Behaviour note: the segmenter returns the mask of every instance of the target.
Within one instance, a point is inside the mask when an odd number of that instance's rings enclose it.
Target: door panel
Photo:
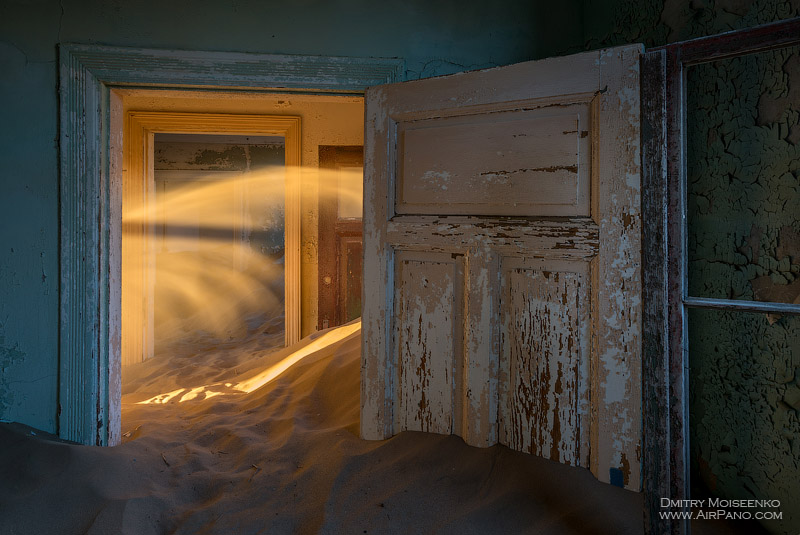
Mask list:
[[[460,400],[456,399],[460,391],[455,384],[457,357],[463,353],[460,342],[463,338],[463,323],[460,318],[463,307],[463,256],[413,251],[402,251],[395,258],[395,278],[399,299],[395,301],[395,342],[399,363],[397,426],[402,429],[450,434],[454,429],[454,411]]]
[[[640,461],[640,333],[639,88],[638,63],[642,48],[638,45],[369,89],[366,100],[364,251],[364,287],[361,430],[363,438],[382,439],[407,429],[459,434],[471,445],[488,446],[497,443],[572,465],[589,467],[598,478],[638,490]]]
[[[581,453],[585,457],[588,452],[587,436],[581,436],[582,423],[588,420],[585,385],[588,381],[589,350],[588,305],[590,299],[588,266],[586,262],[548,262],[509,258],[503,261],[501,306],[502,324],[499,391],[500,401],[499,428],[500,442],[513,448],[572,465],[582,465]]]
[[[489,111],[479,114],[402,122],[398,124],[398,173],[396,214],[466,214],[530,216],[535,215],[589,215],[589,176],[588,103],[538,107],[525,111]],[[464,153],[464,146],[480,146],[480,150]]]
[[[348,233],[342,230],[337,231],[338,238],[339,278],[339,318],[343,324],[361,316],[363,259],[363,253],[361,229],[361,222],[359,221],[356,229]]]

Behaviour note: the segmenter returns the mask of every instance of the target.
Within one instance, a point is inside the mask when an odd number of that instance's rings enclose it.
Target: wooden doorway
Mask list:
[[[60,146],[60,254],[59,381],[58,436],[85,444],[114,445],[120,441],[121,291],[121,174],[123,161],[117,152],[122,143],[123,119],[115,87],[154,87],[171,90],[189,89],[196,94],[223,88],[249,96],[279,91],[303,91],[346,96],[361,96],[367,87],[403,79],[404,61],[384,58],[348,58],[143,49],[88,45],[60,44],[59,48]]]
[[[343,324],[361,316],[362,266],[363,156],[363,146],[328,146],[319,147],[319,159],[321,187],[319,209],[318,292],[319,298],[318,329],[325,329]]]

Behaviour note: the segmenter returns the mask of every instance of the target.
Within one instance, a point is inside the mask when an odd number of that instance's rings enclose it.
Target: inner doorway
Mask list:
[[[283,342],[285,297],[284,284],[285,247],[285,140],[278,136],[255,136],[157,133],[154,137],[153,177],[154,181],[154,355],[169,354],[184,348],[190,351],[198,344],[238,340],[257,331]]]
[[[340,146],[326,145],[319,148],[319,164],[326,185],[321,192],[319,207],[319,259],[318,280],[319,296],[318,329],[325,329],[346,323],[361,316],[363,257],[363,146]]]
[[[162,284],[159,290],[173,300],[194,301],[196,306],[189,316],[197,316],[197,310],[205,310],[205,328],[212,320],[216,324],[212,331],[224,331],[240,319],[222,309],[235,310],[237,301],[251,298],[250,287],[242,281],[242,269],[246,262],[242,240],[246,233],[242,209],[233,210],[234,199],[238,197],[244,207],[245,180],[231,180],[229,168],[226,181],[212,175],[226,166],[225,158],[216,158],[204,176],[205,188],[185,188],[195,176],[190,169],[159,169],[160,180],[156,182],[156,135],[161,139],[160,150],[170,152],[160,160],[185,160],[186,144],[175,141],[190,138],[161,138],[164,133],[182,136],[194,136],[198,134],[269,136],[283,139],[283,158],[285,166],[273,166],[273,176],[251,181],[254,189],[270,184],[281,191],[283,228],[284,312],[285,340],[287,345],[300,339],[299,183],[300,145],[300,118],[296,116],[183,113],[164,111],[130,111],[125,114],[125,131],[122,200],[123,224],[121,280],[122,284],[122,365],[128,365],[150,359],[155,353],[156,283],[159,248],[163,265],[184,255],[172,254],[188,248],[195,261],[201,245],[205,256],[217,249],[207,234],[200,240],[201,226],[198,217],[202,216],[211,227],[201,232],[225,233],[228,226],[226,243],[232,257],[227,275],[207,264],[198,268],[196,261],[185,263],[166,285]],[[237,278],[240,298],[228,293],[217,306],[207,300],[210,295],[198,295],[212,285],[224,292],[224,286],[233,284]],[[202,167],[203,155],[213,154],[212,144],[207,138],[204,144],[195,142],[194,148],[199,150],[191,164],[174,162],[158,166]],[[219,211],[224,196],[232,201],[227,210]],[[230,143],[215,143],[229,152],[236,151]],[[172,316],[184,315],[189,311],[173,309]],[[233,235],[239,233],[239,246],[234,246]],[[208,279],[202,287],[190,282]],[[239,166],[247,167],[247,155]],[[249,153],[245,145],[240,145],[242,152]],[[163,202],[168,196],[173,198],[169,204]],[[198,277],[190,276],[186,271],[194,271]],[[219,280],[212,283],[212,272]],[[178,228],[183,237],[174,235]],[[276,197],[265,192],[261,196]],[[159,197],[156,183],[162,190]]]
[[[207,362],[216,366],[231,362],[240,374],[249,364],[240,364],[244,354],[289,345],[317,329],[319,213],[330,194],[331,170],[323,169],[325,147],[350,147],[363,145],[363,97],[334,95],[240,94],[139,89],[116,89],[112,95],[120,97],[124,121],[123,172],[124,198],[123,265],[123,355],[135,355],[133,363],[164,354],[144,367],[125,366],[122,389],[128,404],[154,393],[141,388],[153,373],[164,377],[169,389],[196,388],[181,370]],[[190,309],[193,301],[209,299],[200,282],[223,288],[209,309],[212,318],[201,318],[201,333]],[[132,247],[130,211],[138,194],[139,211],[147,216],[138,230],[153,236],[148,247]],[[358,185],[348,187],[347,199],[361,193],[361,169],[357,169]],[[285,342],[274,320],[287,317]],[[244,291],[228,292],[232,273]],[[131,257],[140,274],[132,278]],[[192,266],[184,261],[193,256],[201,258]],[[290,338],[291,320],[295,320],[295,339]],[[222,347],[227,347],[225,357],[216,357]],[[218,261],[212,270],[206,256]],[[283,268],[284,281],[274,275]],[[225,320],[214,324],[222,312]],[[251,180],[243,175],[252,170]],[[256,280],[255,289],[247,283]],[[280,299],[286,302],[281,312]]]

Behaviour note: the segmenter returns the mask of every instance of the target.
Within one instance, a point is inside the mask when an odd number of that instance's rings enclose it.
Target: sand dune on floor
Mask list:
[[[123,397],[123,444],[109,449],[65,444],[16,424],[0,424],[0,534],[197,534],[324,533],[329,534],[494,533],[641,533],[642,496],[597,482],[587,470],[563,466],[498,446],[484,449],[469,447],[458,437],[406,432],[386,441],[363,441],[358,438],[360,361],[360,332],[356,330],[336,343],[310,353],[251,394],[231,390],[211,398],[199,395],[180,403],[178,395],[165,403],[141,404],[142,400],[181,388],[187,391],[209,384],[239,383],[325,335],[321,332],[291,348],[277,349],[280,333],[261,332],[242,343],[215,343],[201,350],[187,348],[172,360],[154,359],[129,370]]]

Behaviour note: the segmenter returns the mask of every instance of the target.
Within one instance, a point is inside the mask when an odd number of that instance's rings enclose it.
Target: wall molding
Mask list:
[[[126,85],[166,87],[236,89],[280,89],[362,94],[366,87],[401,81],[405,64],[402,60],[390,58],[364,58],[302,55],[280,55],[227,52],[187,51],[100,46],[77,44],[65,44],[60,46],[62,58],[66,53],[77,61],[99,81],[108,85]]]
[[[121,222],[112,214],[121,214],[121,172],[109,149],[113,137],[122,136],[121,125],[111,112],[110,88],[124,86],[168,88],[231,89],[262,91],[298,91],[361,95],[368,86],[401,81],[404,65],[401,59],[277,55],[125,48],[79,44],[59,45],[60,151],[60,184],[59,391],[58,436],[84,444],[113,445],[120,441],[121,390],[120,374]]]

